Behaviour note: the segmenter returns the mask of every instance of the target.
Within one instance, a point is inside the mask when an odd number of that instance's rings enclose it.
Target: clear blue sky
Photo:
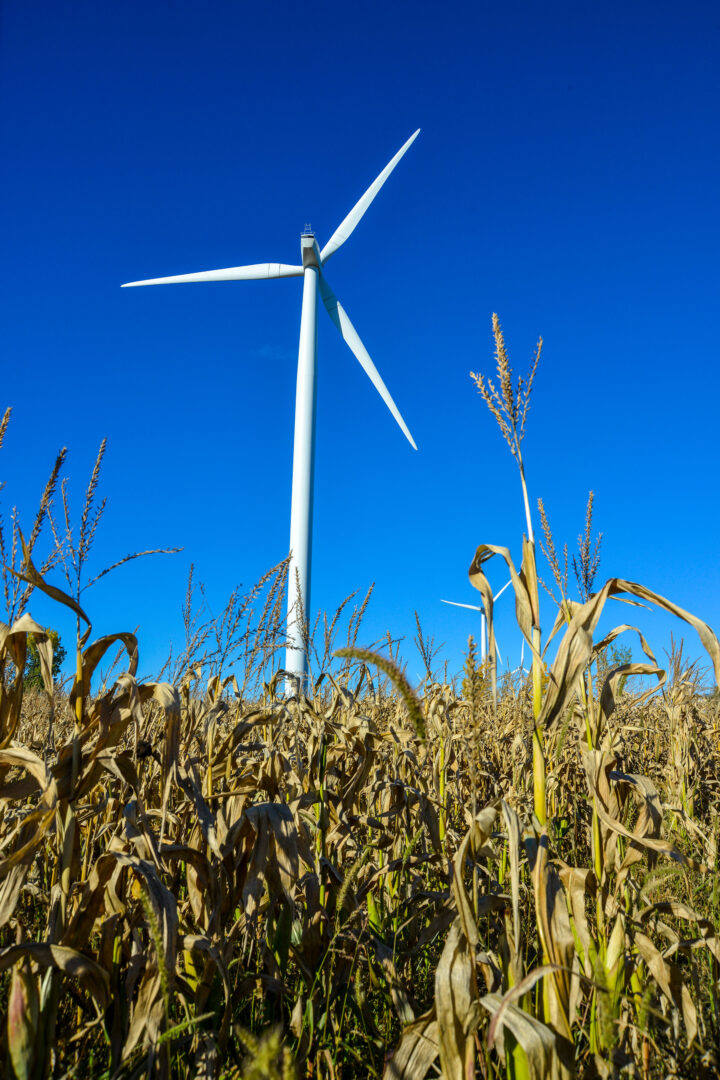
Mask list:
[[[559,543],[576,541],[590,487],[604,539],[600,581],[615,574],[646,583],[720,628],[717,474],[720,208],[720,9],[713,3],[411,3],[75,2],[5,0],[1,10],[3,256],[1,270],[2,405],[15,408],[2,459],[4,516],[15,502],[28,523],[57,448],[69,446],[67,473],[77,508],[99,443],[109,437],[102,489],[110,503],[94,554],[95,569],[141,547],[183,546],[183,554],[124,566],[85,598],[98,634],[139,626],[142,670],[150,673],[181,634],[180,606],[191,561],[217,610],[236,583],[251,584],[287,551],[300,280],[119,290],[127,280],[261,261],[297,262],[301,229],[311,221],[322,245],[388,159],[418,126],[422,133],[327,272],[420,446],[413,453],[329,320],[320,313],[313,607],[333,609],[352,589],[377,585],[360,639],[405,634],[410,674],[420,670],[411,647],[415,608],[456,669],[476,617],[440,604],[441,597],[474,602],[466,571],[478,542],[507,544],[519,559],[524,520],[514,464],[467,373],[493,370],[490,317],[498,311],[516,371],[526,371],[538,335],[546,342],[524,445],[531,498],[543,497]],[[497,608],[502,650],[520,656],[507,593]],[[674,622],[640,613],[639,622],[661,655]],[[35,616],[62,625],[52,606],[31,604]],[[488,575],[500,587],[505,575],[491,564]]]

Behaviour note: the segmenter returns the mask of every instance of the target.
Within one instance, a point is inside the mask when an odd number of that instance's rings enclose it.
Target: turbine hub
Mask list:
[[[321,262],[319,249],[313,233],[302,233],[301,240],[302,262],[304,268],[313,267],[319,269]]]

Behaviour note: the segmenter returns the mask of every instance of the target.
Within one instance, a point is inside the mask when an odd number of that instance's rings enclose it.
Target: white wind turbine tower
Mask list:
[[[487,633],[487,620],[484,607],[478,605],[442,600],[441,602],[451,605],[481,612],[481,663],[484,663],[487,658],[487,650],[488,646]],[[493,603],[499,598],[512,582],[510,579],[493,597]],[[502,664],[502,659],[497,641],[495,642],[497,658]]]
[[[319,291],[328,314],[382,398],[413,448],[417,447],[399,411],[344,309],[334,294],[323,272],[324,265],[349,237],[392,171],[419,134],[419,128],[397,152],[338,227],[321,251],[309,228],[301,237],[302,265],[264,263],[130,282],[121,287],[212,281],[248,280],[302,276],[304,280],[299,345],[295,416],[290,538],[291,557],[288,582],[288,646],[286,652],[286,691],[305,684],[307,672],[307,648],[303,622],[310,606],[313,488],[315,429],[317,348],[317,295]]]

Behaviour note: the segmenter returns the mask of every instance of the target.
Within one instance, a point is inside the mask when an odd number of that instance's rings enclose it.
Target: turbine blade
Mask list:
[[[322,298],[329,315],[380,395],[413,448],[417,450],[417,446],[391,396],[345,311],[337,299],[324,276],[319,273],[319,285]]]
[[[375,197],[395,167],[417,137],[420,132],[419,128],[406,142],[382,171],[338,227],[321,252],[321,262],[325,262],[350,236]]]
[[[135,281],[124,284],[120,287],[129,287],[175,283],[182,283],[212,281],[251,280],[297,276],[302,276],[304,271],[302,266],[272,263],[263,263],[245,266],[235,267],[202,272]]]
[[[454,606],[456,606],[482,612],[483,608],[480,606],[464,603],[455,602],[442,599],[441,602]]]
[[[502,594],[512,583],[512,578],[493,596],[493,601],[497,600]]]

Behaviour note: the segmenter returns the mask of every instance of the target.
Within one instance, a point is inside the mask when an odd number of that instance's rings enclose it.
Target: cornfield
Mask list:
[[[580,597],[569,597],[567,551],[559,558],[542,504],[539,512],[558,616],[542,640],[536,551],[521,446],[540,345],[531,374],[515,386],[498,320],[494,321],[498,382],[474,375],[519,467],[527,524],[519,569],[506,546],[482,543],[471,560],[470,579],[482,596],[494,658],[492,594],[484,571],[490,558],[504,560],[514,587],[517,619],[533,668],[498,682],[494,661],[471,669],[462,689],[434,674],[431,650],[418,632],[428,676],[419,688],[410,687],[391,638],[383,653],[356,645],[364,605],[354,608],[344,649],[334,647],[339,618],[311,628],[317,669],[305,693],[286,698],[276,660],[282,641],[281,603],[287,564],[276,567],[244,598],[234,594],[224,616],[211,626],[195,619],[188,587],[185,650],[167,668],[168,681],[138,682],[138,644],[129,632],[93,640],[84,597],[85,564],[103,506],[95,501],[102,447],[75,535],[57,461],[27,541],[14,520],[11,540],[0,535],[8,622],[0,624],[0,991],[4,1017],[2,1057],[8,1077],[187,1078],[383,1077],[393,1080],[572,1077],[711,1077],[720,1074],[720,894],[717,847],[720,806],[720,713],[717,696],[701,693],[699,670],[675,646],[663,671],[644,636],[637,634],[644,659],[607,668],[607,648],[634,628],[622,623],[598,640],[597,623],[613,598],[661,607],[696,630],[720,682],[720,643],[705,622],[639,584],[615,578],[594,589],[598,558],[591,544],[592,501],[575,567]],[[26,610],[35,589],[47,594],[77,618],[76,675],[67,695],[52,687],[52,639]],[[46,691],[26,693],[22,679],[30,634],[39,652]],[[46,520],[54,540],[44,562],[33,562]],[[119,648],[118,670],[99,670]],[[60,493],[63,529],[52,509]]]

